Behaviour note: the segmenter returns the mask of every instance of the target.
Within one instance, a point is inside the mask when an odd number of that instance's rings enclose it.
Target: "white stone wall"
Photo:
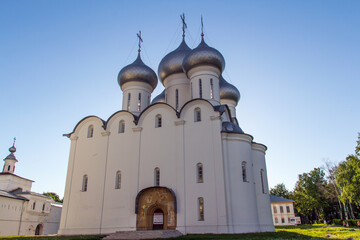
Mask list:
[[[202,100],[196,100],[186,103],[179,117],[169,105],[160,103],[151,106],[140,115],[136,126],[133,116],[125,111],[119,111],[109,118],[105,131],[102,121],[96,117],[89,117],[82,120],[76,127],[70,138],[71,142],[67,179],[64,197],[64,204],[59,234],[104,234],[122,230],[136,230],[135,198],[138,192],[145,188],[154,186],[154,170],[157,166],[160,170],[160,185],[174,190],[177,200],[177,229],[184,233],[224,233],[258,231],[263,230],[258,218],[257,204],[263,204],[266,198],[256,201],[254,183],[259,184],[254,175],[257,170],[252,169],[253,154],[251,146],[252,138],[245,134],[222,134],[220,113],[215,111],[209,102]],[[203,163],[204,183],[197,183],[196,175],[196,163]],[[243,183],[241,176],[241,161],[247,161],[249,182]],[[204,198],[204,221],[199,221],[198,197]],[[116,171],[121,171],[121,189],[115,189]],[[88,190],[82,193],[82,177],[88,175]],[[194,108],[201,108],[201,121],[195,123]],[[120,120],[125,120],[125,133],[118,133]],[[155,127],[156,117],[159,113],[162,117],[162,127]],[[89,125],[94,125],[94,135],[91,139],[87,137]],[[264,167],[265,162],[261,162],[259,157],[255,156],[260,165],[253,168]],[[260,209],[266,209],[265,205]]]
[[[0,236],[14,236],[19,234],[19,227],[21,214],[23,206],[24,202],[26,201],[21,200],[4,197],[0,197]]]
[[[6,191],[10,191],[14,190],[18,188],[22,188],[23,191],[30,191],[32,186],[32,183],[33,181],[26,179],[10,174],[5,174],[7,175],[0,175],[0,189]]]

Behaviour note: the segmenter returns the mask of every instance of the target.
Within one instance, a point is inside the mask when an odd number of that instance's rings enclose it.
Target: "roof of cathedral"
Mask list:
[[[235,123],[226,121],[222,123],[222,132],[235,133],[239,133],[244,134],[244,131],[236,124]]]
[[[156,88],[158,80],[156,74],[151,68],[144,64],[142,60],[141,61],[140,50],[137,57],[137,58],[134,62],[122,68],[118,75],[118,82],[120,86],[120,87],[124,84],[128,82],[143,82],[147,83],[154,89]]]
[[[185,73],[187,74],[192,68],[205,65],[209,65],[218,68],[221,73],[224,70],[225,66],[225,60],[221,53],[217,50],[214,48],[208,46],[205,42],[203,36],[202,39],[199,45],[194,49],[184,58],[182,66]]]
[[[159,102],[161,102],[165,103],[165,90],[164,90],[152,100],[151,103],[152,104]]]
[[[233,100],[237,103],[239,101],[240,97],[240,93],[238,89],[234,86],[226,81],[223,77],[224,76],[220,76],[219,82],[220,92],[220,99],[226,99]]]
[[[270,201],[271,203],[286,202],[295,202],[292,200],[281,197],[279,197],[274,195],[270,195]]]
[[[164,79],[170,75],[177,73],[183,73],[183,68],[182,66],[184,58],[189,54],[191,50],[186,43],[184,39],[183,39],[181,43],[178,48],[177,48],[173,51],[167,54],[161,61],[158,68],[158,75],[162,83],[163,83]]]

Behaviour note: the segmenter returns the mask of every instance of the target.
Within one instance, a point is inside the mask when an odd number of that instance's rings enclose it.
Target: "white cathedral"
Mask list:
[[[274,231],[269,196],[265,158],[266,145],[254,142],[252,136],[243,132],[239,126],[236,116],[236,107],[240,98],[238,89],[226,81],[222,76],[226,61],[220,52],[206,44],[202,32],[200,45],[191,50],[185,42],[185,34],[179,47],[165,56],[161,61],[158,68],[158,75],[165,90],[150,102],[151,94],[158,84],[158,78],[154,71],[142,62],[140,51],[140,35],[138,56],[134,62],[122,68],[118,75],[118,82],[123,93],[122,110],[116,112],[106,120],[93,116],[84,117],[67,136],[71,141],[63,208],[59,231],[59,235],[88,234],[106,234],[118,231],[128,231],[162,229],[175,229],[184,234],[191,233],[237,233]]]

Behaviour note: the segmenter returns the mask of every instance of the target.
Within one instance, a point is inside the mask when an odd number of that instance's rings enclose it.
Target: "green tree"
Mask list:
[[[274,187],[270,189],[270,194],[281,197],[289,199],[290,197],[291,199],[291,194],[286,188],[285,184],[283,183],[279,184],[278,184],[274,186]]]
[[[355,154],[352,154],[347,157],[346,160],[340,163],[339,164],[335,173],[335,178],[337,186],[341,189],[340,200],[346,205],[348,202],[352,218],[355,216],[353,216],[352,204],[356,205],[359,209],[360,205],[360,134],[359,132],[357,144],[355,150]]]
[[[304,173],[298,176],[298,180],[296,183],[295,188],[293,194],[293,200],[295,200],[295,208],[302,218],[305,223],[310,223],[316,220],[321,220],[325,218],[325,208],[329,205],[326,198],[327,184],[325,178],[325,174],[323,170],[319,168],[315,168],[308,173]]]
[[[46,192],[42,194],[50,197],[56,202],[60,202],[61,203],[64,201],[60,199],[59,195],[53,192]]]

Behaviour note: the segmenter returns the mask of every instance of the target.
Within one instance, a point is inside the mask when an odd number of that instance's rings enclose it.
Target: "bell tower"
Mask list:
[[[14,154],[16,151],[15,144],[16,138],[14,138],[14,140],[13,144],[9,149],[10,153],[4,160],[5,163],[4,164],[3,171],[1,172],[14,173],[15,169],[15,165],[18,160],[16,158]]]

